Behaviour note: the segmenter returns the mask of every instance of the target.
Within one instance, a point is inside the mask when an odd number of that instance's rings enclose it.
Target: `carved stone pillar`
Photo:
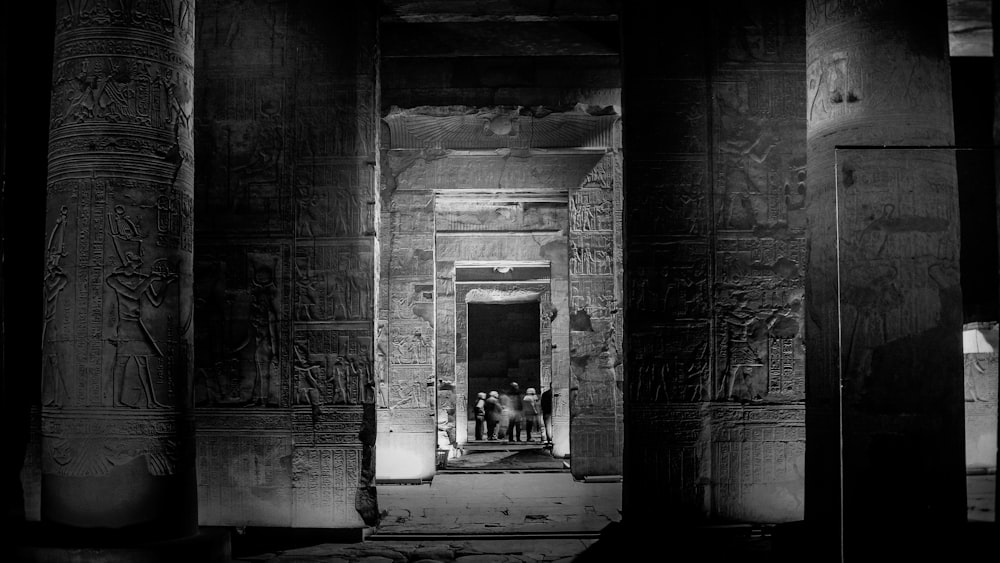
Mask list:
[[[45,253],[42,388],[42,521],[61,528],[85,545],[113,546],[126,539],[131,543],[193,537],[197,531],[193,422],[189,380],[192,373],[192,249],[194,0],[168,0],[160,2],[122,3],[59,2],[57,13],[50,120]],[[48,552],[45,560],[63,560]],[[143,559],[132,550],[127,557]]]
[[[938,529],[964,522],[964,489],[962,398],[962,307],[958,268],[958,203],[954,155],[950,149],[931,148],[954,144],[945,1],[856,3],[810,0],[807,6],[807,242],[810,259],[806,285],[807,412],[806,517],[823,536],[824,549],[835,555],[839,545],[847,561],[876,551],[896,554],[914,545],[923,554],[935,550],[934,539],[949,537]]]

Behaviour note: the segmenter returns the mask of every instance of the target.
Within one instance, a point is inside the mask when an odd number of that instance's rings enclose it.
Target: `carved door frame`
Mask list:
[[[549,312],[552,310],[551,289],[552,282],[550,278],[546,280],[534,280],[527,282],[494,281],[462,282],[455,286],[455,374],[456,442],[461,447],[468,442],[467,422],[464,413],[468,390],[468,307],[469,303],[480,304],[503,304],[535,302],[539,303],[539,362],[540,392],[552,382],[552,330]]]

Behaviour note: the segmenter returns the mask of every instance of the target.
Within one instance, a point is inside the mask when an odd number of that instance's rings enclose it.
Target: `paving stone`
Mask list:
[[[513,563],[513,559],[505,555],[497,554],[478,554],[476,555],[468,555],[460,557],[455,560],[455,563]]]
[[[421,547],[413,550],[411,554],[410,553],[411,558],[424,559],[433,559],[447,561],[451,560],[455,558],[455,551],[447,547],[442,547],[430,546],[428,547]]]

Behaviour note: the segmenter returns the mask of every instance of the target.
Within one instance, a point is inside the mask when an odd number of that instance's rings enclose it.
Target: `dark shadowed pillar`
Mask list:
[[[111,549],[77,552],[72,560],[147,560],[146,555],[182,552],[161,545],[144,555],[134,545],[196,537],[197,529],[194,440],[189,381],[192,371],[192,250],[194,1],[188,0],[139,3],[58,3],[51,97],[43,289],[42,362],[42,521],[60,531],[47,537],[47,545],[58,539],[75,545],[109,547],[132,545],[128,553],[116,555]],[[70,553],[46,552],[33,556],[48,561],[69,560]],[[221,553],[200,546],[201,557],[210,559]]]
[[[809,268],[806,285],[807,323],[807,461],[806,520],[823,535],[822,550],[835,558],[840,545],[847,561],[878,554],[929,553],[946,549],[948,527],[965,522],[962,397],[962,307],[959,280],[958,199],[953,151],[927,148],[954,144],[945,1],[848,3],[810,0],[807,5],[807,200]]]

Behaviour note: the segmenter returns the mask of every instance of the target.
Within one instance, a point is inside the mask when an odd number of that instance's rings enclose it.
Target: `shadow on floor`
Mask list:
[[[474,449],[470,448],[462,456],[448,460],[446,470],[466,469],[507,471],[526,470],[569,470],[569,460],[554,458],[551,454],[551,449],[540,446],[527,449],[523,447],[515,449],[497,445],[488,448],[481,446]]]

